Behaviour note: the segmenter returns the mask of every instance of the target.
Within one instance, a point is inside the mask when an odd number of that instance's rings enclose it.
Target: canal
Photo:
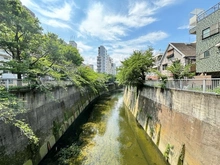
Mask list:
[[[123,105],[123,93],[119,91],[107,94],[98,99],[91,107],[87,109],[62,137],[52,149],[50,153],[40,162],[40,165],[60,164],[62,165],[66,164],[73,165],[165,165],[167,164],[165,160],[150,138],[140,126],[130,112]]]

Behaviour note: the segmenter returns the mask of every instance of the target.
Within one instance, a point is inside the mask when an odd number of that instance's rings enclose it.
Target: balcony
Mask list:
[[[196,72],[196,64],[192,64],[190,68],[190,72]]]
[[[189,30],[190,35],[191,34],[196,34],[196,26],[191,28]]]
[[[173,57],[174,57],[174,53],[170,53],[172,54],[167,54],[167,59],[169,59]]]
[[[189,25],[190,26],[189,33],[192,34],[196,34],[196,29],[197,19],[197,15],[194,15],[194,16],[190,18]]]
[[[189,21],[189,33],[192,34],[196,34],[196,30],[197,20],[199,14],[204,12],[204,10],[200,9],[194,9],[190,14],[192,15]]]

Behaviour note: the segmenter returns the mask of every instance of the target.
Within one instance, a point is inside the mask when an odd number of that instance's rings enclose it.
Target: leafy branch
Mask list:
[[[26,111],[23,107],[23,101],[13,94],[6,91],[4,87],[0,86],[0,120],[7,124],[7,123],[11,124],[20,129],[23,134],[32,142],[36,144],[37,144],[39,140],[34,133],[28,124],[23,121],[16,118],[17,115],[23,113],[27,112]]]

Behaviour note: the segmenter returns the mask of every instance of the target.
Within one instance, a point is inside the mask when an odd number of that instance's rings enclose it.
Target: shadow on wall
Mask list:
[[[170,142],[165,140],[160,144],[161,138],[165,139],[163,138],[165,137],[161,137],[161,132],[166,132],[166,131],[163,124],[168,124],[163,121],[170,122],[165,120],[161,121],[160,120],[163,115],[161,114],[167,114],[172,116],[173,114],[173,99],[174,95],[172,90],[160,89],[159,90],[152,88],[148,88],[147,90],[143,89],[139,91],[135,88],[131,87],[127,87],[127,89],[125,89],[125,101],[138,122],[143,128],[151,138],[154,143],[159,147],[160,146],[160,149],[168,163],[170,161],[174,155],[178,155],[178,165],[179,165],[183,164],[185,152],[185,143],[183,148],[175,148],[175,152],[179,150],[179,153],[174,153],[174,147]]]

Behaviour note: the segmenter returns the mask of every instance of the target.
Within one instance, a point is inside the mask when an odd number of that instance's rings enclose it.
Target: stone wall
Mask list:
[[[208,165],[206,164],[218,165],[220,161],[220,143],[219,139],[220,135],[220,95],[206,94],[194,92],[175,90],[163,90],[159,88],[145,87],[140,93],[134,88],[129,87],[125,89],[124,96],[124,101],[128,108],[130,109],[137,120],[156,144],[162,153],[169,150],[167,157],[171,165],[180,165],[181,163],[185,165]],[[169,143],[170,147],[167,147]]]
[[[18,94],[20,98],[25,101],[24,105],[28,111],[26,113],[16,116],[21,119],[25,119],[35,133],[40,139],[40,143],[38,146],[31,144],[27,138],[23,135],[19,129],[9,124],[6,124],[0,121],[0,164],[3,165],[23,165],[21,164],[29,165],[36,164],[46,155],[48,151],[63,134],[78,116],[85,108],[96,96],[90,94],[89,92],[85,91],[82,93],[74,87],[72,86],[66,89],[60,88],[55,88],[51,93],[31,92],[22,92]]]

